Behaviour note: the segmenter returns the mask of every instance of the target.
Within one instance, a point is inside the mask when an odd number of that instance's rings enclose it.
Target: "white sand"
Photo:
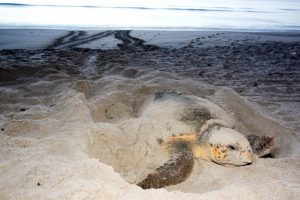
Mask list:
[[[263,112],[255,105],[228,87],[213,86],[193,78],[187,78],[171,72],[163,72],[152,69],[120,66],[112,64],[105,74],[98,75],[96,61],[89,57],[80,70],[81,75],[62,73],[50,73],[51,65],[47,76],[27,82],[8,82],[0,87],[0,144],[0,199],[131,199],[261,199],[298,199],[300,195],[300,158],[299,131],[295,132],[292,126],[283,126],[284,121],[271,119],[267,110]],[[250,166],[229,168],[201,160],[196,161],[192,174],[185,182],[162,189],[143,190],[135,184],[168,159],[168,155],[158,147],[156,140],[159,137],[166,137],[173,133],[194,131],[192,126],[176,121],[176,116],[181,113],[181,107],[175,107],[171,100],[159,105],[152,101],[155,92],[178,90],[185,94],[203,98],[213,103],[203,103],[215,109],[218,115],[234,125],[235,129],[244,134],[269,134],[275,136],[278,148],[274,158],[257,158]],[[299,126],[299,117],[290,116]],[[291,110],[296,109],[293,104],[288,104]]]
[[[297,147],[299,143],[294,141],[289,135],[289,130],[265,118],[248,106],[246,102],[231,90],[225,89],[216,92],[214,96],[206,96],[206,87],[202,84],[194,89],[190,87],[194,82],[169,78],[157,79],[157,74],[150,74],[135,80],[130,80],[120,77],[108,77],[92,82],[73,81],[61,84],[61,81],[40,82],[27,86],[26,91],[9,89],[0,91],[3,96],[14,96],[18,104],[12,105],[12,111],[2,113],[4,130],[1,135],[1,199],[84,199],[128,199],[132,198],[139,199],[175,199],[194,198],[205,199],[226,198],[237,199],[270,199],[270,197],[277,199],[296,199],[300,194],[299,188],[300,184],[298,173],[300,161]],[[159,108],[158,113],[153,118],[143,114],[137,115],[143,107],[140,103],[144,102],[155,91],[170,89],[181,88],[187,92],[210,98],[216,101],[237,119],[237,129],[244,133],[250,132],[271,133],[283,140],[276,159],[259,159],[251,166],[236,168],[227,168],[203,161],[197,161],[194,171],[187,181],[178,185],[169,187],[173,190],[177,190],[188,193],[169,192],[164,189],[144,191],[136,186],[125,182],[135,183],[145,175],[145,170],[149,172],[159,164],[167,159],[159,150],[156,144],[156,137],[166,136],[163,118],[164,107]],[[49,85],[56,89],[41,96],[40,92],[46,93],[41,85]],[[181,126],[169,124],[174,133],[183,131]],[[41,103],[36,104],[30,100],[26,103],[22,100],[26,97],[35,99]],[[19,107],[30,107],[24,112],[17,112]],[[12,97],[2,100],[2,104],[8,104]],[[86,98],[84,93],[90,93],[90,98]],[[52,108],[49,104],[56,104]]]

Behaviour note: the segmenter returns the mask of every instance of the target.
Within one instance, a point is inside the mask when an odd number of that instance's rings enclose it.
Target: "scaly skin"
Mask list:
[[[265,135],[261,136],[253,135],[248,135],[247,138],[249,141],[253,151],[258,157],[262,157],[267,156],[272,154],[272,152],[275,148],[275,143],[276,145],[275,138],[270,136]]]
[[[171,159],[162,166],[156,169],[154,173],[149,174],[144,180],[137,184],[144,189],[156,188],[160,188],[180,183],[184,181],[188,178],[192,171],[194,163],[194,158],[215,162],[221,165],[227,166],[228,165],[241,166],[252,162],[252,151],[248,148],[244,149],[237,144],[229,145],[214,144],[210,143],[210,136],[215,133],[208,131],[201,135],[194,133],[183,134],[177,135],[173,135],[169,137],[165,140],[159,139],[157,140],[161,147],[169,152]],[[236,163],[230,160],[233,155],[244,155],[240,158],[243,159],[250,160],[243,163]],[[215,131],[220,131],[220,128],[218,124],[216,124]],[[244,136],[240,136],[245,140],[247,140]],[[209,128],[213,128],[213,126],[208,126]],[[234,134],[240,134],[235,132]],[[235,147],[231,146],[235,145]]]

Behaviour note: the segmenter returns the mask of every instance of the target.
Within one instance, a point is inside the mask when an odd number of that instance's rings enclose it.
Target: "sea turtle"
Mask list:
[[[228,125],[224,120],[216,118],[205,105],[208,102],[204,102],[204,104],[194,108],[193,111],[181,116],[180,120],[185,122],[195,127],[195,132],[171,135],[164,140],[160,138],[157,139],[158,144],[169,153],[170,157],[169,161],[164,164],[151,173],[143,180],[137,184],[139,186],[144,189],[155,188],[160,188],[180,183],[186,180],[192,171],[195,158],[213,162],[225,166],[242,166],[250,164],[253,162],[253,153],[257,154],[260,157],[266,156],[274,147],[274,138],[266,135],[262,136],[252,135],[245,136],[238,132]],[[159,93],[155,95],[155,101],[162,101],[172,99],[181,102],[179,105],[186,104],[187,100],[191,104],[191,98],[180,93],[168,92],[166,93]]]

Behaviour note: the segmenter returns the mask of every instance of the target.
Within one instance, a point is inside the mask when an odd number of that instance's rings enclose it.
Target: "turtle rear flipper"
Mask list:
[[[184,181],[188,178],[192,171],[194,163],[194,161],[192,153],[185,142],[176,142],[172,144],[172,145],[174,149],[174,154],[171,159],[162,166],[156,169],[154,173],[149,174],[144,180],[137,184],[139,186],[144,189],[157,188],[162,188],[167,186],[172,185],[178,184]]]
[[[252,148],[254,154],[258,155],[258,157],[265,157],[271,155],[272,152],[275,148],[275,138],[271,136],[263,135],[264,136],[253,135],[249,135],[247,136],[246,136]]]

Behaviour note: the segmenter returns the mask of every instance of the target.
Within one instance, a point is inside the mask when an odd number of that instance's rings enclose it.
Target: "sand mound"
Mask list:
[[[279,199],[292,199],[299,195],[300,178],[298,171],[300,163],[297,147],[300,144],[291,137],[290,130],[267,118],[231,89],[227,88],[214,88],[203,83],[178,77],[165,73],[152,72],[143,75],[133,71],[129,71],[124,74],[109,76],[93,80],[82,80],[49,76],[36,82],[16,87],[1,87],[1,148],[0,181],[1,199],[138,199],[222,199],[226,198],[237,199],[269,199],[270,195]],[[192,175],[183,183],[160,190],[143,190],[135,184],[168,159],[168,155],[159,148],[156,139],[183,132],[194,132],[197,128],[195,121],[188,123],[178,120],[178,116],[198,108],[204,105],[218,117],[223,119],[230,125],[243,134],[268,134],[276,136],[278,147],[273,158],[257,159],[253,165],[235,168],[228,168],[197,159]],[[157,92],[174,90],[189,97],[176,102],[172,97],[159,101],[155,100]]]

